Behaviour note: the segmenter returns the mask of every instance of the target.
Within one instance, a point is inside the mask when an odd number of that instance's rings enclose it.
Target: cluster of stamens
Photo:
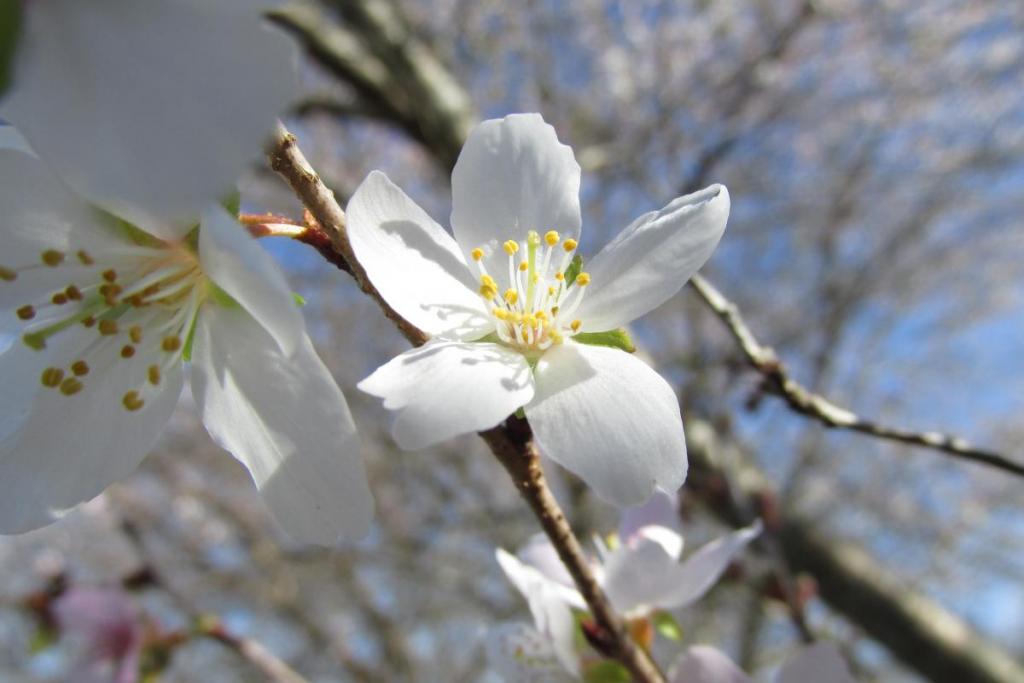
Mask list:
[[[115,253],[94,256],[85,250],[66,253],[53,249],[41,252],[39,263],[13,268],[0,265],[0,284],[15,281],[29,271],[45,268],[65,271],[72,282],[38,301],[27,303],[14,311],[22,326],[22,342],[39,352],[46,348],[47,341],[80,325],[92,331],[96,336],[67,367],[47,367],[41,372],[40,384],[65,396],[76,396],[85,390],[90,372],[128,372],[130,377],[137,377],[137,386],[117,398],[124,409],[133,412],[143,408],[147,397],[157,390],[169,367],[180,362],[185,338],[193,321],[204,288],[196,286],[205,281],[195,255],[183,248],[162,248],[126,245]],[[108,266],[114,261],[124,272]],[[134,368],[141,362],[145,368]]]
[[[532,229],[523,243],[509,239],[501,246],[508,258],[507,273],[489,273],[484,263],[484,248],[473,249],[471,255],[479,274],[479,292],[489,311],[496,319],[496,333],[501,341],[525,351],[542,351],[579,332],[582,322],[573,316],[582,299],[585,287],[590,283],[590,275],[581,271],[573,278],[570,269],[577,246],[576,240],[569,238],[562,240],[558,232],[551,230],[542,236]],[[504,288],[500,287],[497,278],[505,277]]]

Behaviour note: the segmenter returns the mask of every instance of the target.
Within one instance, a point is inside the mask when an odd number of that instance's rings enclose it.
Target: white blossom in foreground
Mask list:
[[[202,213],[198,235],[181,229],[171,238],[159,239],[103,212],[75,196],[22,144],[20,149],[0,149],[0,326],[0,378],[0,532],[17,533],[43,526],[130,472],[143,458],[174,410],[183,384],[183,362],[191,352],[193,393],[211,437],[246,465],[276,518],[295,539],[331,544],[340,536],[362,536],[372,516],[372,504],[359,454],[359,441],[345,400],[305,334],[303,319],[276,264],[224,209],[216,204]],[[13,131],[3,128],[3,138],[9,141]],[[174,234],[166,224],[161,234]]]
[[[773,679],[774,683],[855,683],[835,645],[827,643],[817,643],[801,648],[787,659]],[[675,662],[669,675],[669,683],[754,683],[753,679],[737,667],[725,654],[710,646],[695,646],[690,648]]]
[[[761,531],[760,522],[708,543],[680,563],[684,541],[676,529],[674,496],[660,493],[644,507],[625,514],[614,549],[609,550],[602,541],[598,543],[598,557],[593,560],[592,571],[614,609],[628,620],[643,619],[660,610],[675,610],[693,604],[710,589],[735,558]],[[568,671],[575,673],[579,670],[572,609],[587,609],[583,598],[576,589],[568,572],[548,539],[538,533],[514,556],[501,549],[496,551],[498,561],[506,575],[528,601],[538,634],[550,641],[554,652]]]
[[[294,46],[284,34],[265,25],[261,12],[271,3],[257,0],[89,0],[34,0],[24,3],[24,21],[15,56],[12,87],[0,106],[0,115],[21,129],[39,155],[81,196],[134,223],[161,230],[166,221],[191,221],[207,203],[229,194],[248,160],[256,158],[274,121],[297,92]]]
[[[577,273],[571,267],[580,236],[579,167],[570,148],[559,143],[553,128],[535,114],[486,121],[472,131],[453,171],[452,238],[382,173],[371,172],[348,203],[348,232],[356,255],[384,299],[401,315],[434,338],[427,344],[398,356],[363,381],[359,388],[384,400],[384,407],[394,412],[393,437],[403,449],[420,449],[458,435],[493,427],[522,407],[543,452],[590,484],[602,498],[619,505],[640,504],[657,487],[675,491],[685,479],[687,463],[679,406],[672,388],[646,364],[623,350],[597,345],[593,336],[627,324],[672,297],[709,256],[724,230],[729,208],[728,190],[718,185],[673,201],[664,208],[639,217]]]

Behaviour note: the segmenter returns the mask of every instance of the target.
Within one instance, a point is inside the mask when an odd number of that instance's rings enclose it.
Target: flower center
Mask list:
[[[0,266],[0,286],[25,278],[41,279],[39,294],[15,310],[24,344],[40,352],[52,341],[71,342],[58,353],[67,365],[46,367],[39,378],[42,385],[70,397],[86,392],[90,376],[112,372],[129,379],[130,389],[117,398],[126,411],[140,411],[149,395],[156,392],[166,371],[181,360],[187,336],[199,305],[206,294],[205,279],[195,254],[184,247],[165,245],[160,247],[125,244],[93,254],[83,249],[70,254],[52,249],[41,252],[39,263],[15,268]],[[60,288],[52,289],[53,282],[61,283]],[[79,326],[86,328],[84,340]]]
[[[496,320],[496,334],[502,342],[528,352],[542,351],[578,333],[583,322],[573,317],[583,297],[585,288],[590,282],[589,274],[578,271],[578,261],[573,261],[578,242],[570,238],[563,241],[557,231],[549,231],[542,237],[531,229],[523,243],[511,239],[504,242],[502,247],[508,258],[507,273],[488,273],[483,260],[485,250],[477,248],[470,252],[480,276],[479,292],[491,314]]]

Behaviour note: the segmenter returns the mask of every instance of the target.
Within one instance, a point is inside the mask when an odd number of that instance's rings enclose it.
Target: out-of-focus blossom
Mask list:
[[[297,93],[294,48],[286,36],[266,26],[261,13],[270,3],[257,0],[89,0],[34,0],[24,3],[23,25],[15,56],[11,87],[0,107],[0,116],[17,125],[40,154],[80,196],[165,238],[178,238],[207,203],[229,194],[248,160],[259,157],[262,142],[276,117]]]
[[[544,636],[533,627],[524,623],[505,623],[490,629],[487,638],[487,657],[488,667],[506,683],[567,683],[576,679],[575,675],[569,673],[558,655],[554,651],[551,640]],[[574,657],[572,665],[574,673],[579,668]]]
[[[855,683],[836,647],[829,643],[817,643],[799,649],[786,660],[773,679],[775,683]],[[693,646],[678,658],[669,674],[669,683],[753,683],[753,679],[737,667],[724,653],[710,646]]]
[[[372,502],[359,454],[359,442],[345,399],[306,336],[302,317],[283,277],[270,258],[225,209],[214,203],[202,213],[197,231],[177,239],[163,239],[99,210],[74,194],[21,142],[0,150],[0,304],[7,347],[0,356],[0,532],[18,533],[48,524],[65,511],[93,497],[139,464],[172,414],[183,385],[183,361],[192,359],[192,391],[211,436],[246,465],[279,523],[298,540],[331,544],[341,535],[362,536],[372,518]]]
[[[72,642],[76,652],[72,675],[68,679],[69,683],[136,683],[139,678],[139,663],[144,637],[144,623],[130,595],[118,589],[77,587],[69,590],[59,597],[54,604],[54,615],[62,637]]]
[[[348,204],[348,228],[354,252],[381,294],[398,313],[435,338],[385,364],[359,385],[393,412],[393,437],[402,448],[420,449],[460,434],[491,428],[522,407],[543,453],[581,477],[603,498],[619,506],[641,503],[658,487],[675,491],[686,477],[687,461],[678,403],[672,388],[647,365],[623,349],[629,345],[616,330],[666,301],[704,264],[724,231],[729,209],[729,192],[720,184],[672,201],[663,209],[640,216],[582,269],[574,259],[582,227],[579,200],[580,168],[571,152],[538,114],[523,114],[484,122],[472,131],[452,173],[454,239],[382,173],[370,173]]]

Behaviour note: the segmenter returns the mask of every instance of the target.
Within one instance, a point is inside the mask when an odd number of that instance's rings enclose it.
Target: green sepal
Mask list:
[[[198,318],[197,314],[193,319],[188,332],[182,353],[182,357],[185,362],[191,362],[196,324]]]
[[[491,332],[478,339],[474,340],[473,339],[473,343],[502,343],[496,332]]]
[[[583,260],[579,254],[575,254],[572,259],[570,264],[565,273],[565,286],[567,287],[573,284],[582,269]]]
[[[680,641],[683,637],[683,629],[673,615],[665,611],[656,611],[651,618],[652,622],[657,632],[667,639],[673,641]]]
[[[572,337],[573,341],[584,344],[609,347],[619,349],[631,353],[635,353],[636,349],[628,332],[623,328],[599,332],[586,332],[578,333]]]
[[[604,660],[588,668],[584,675],[584,681],[587,683],[629,683],[632,679],[627,669],[617,662],[609,660]]]
[[[514,414],[516,418],[522,419],[526,419],[526,416],[525,411],[523,407],[521,407],[516,410]]]
[[[297,293],[292,293],[293,300],[298,307],[304,307],[307,305],[307,301],[301,294]]]
[[[14,60],[19,42],[22,25],[23,3],[19,0],[0,0],[0,98],[5,93],[11,84]]]
[[[241,198],[240,193],[236,190],[231,193],[221,200],[221,204],[233,217],[237,218],[240,213],[240,208]]]

